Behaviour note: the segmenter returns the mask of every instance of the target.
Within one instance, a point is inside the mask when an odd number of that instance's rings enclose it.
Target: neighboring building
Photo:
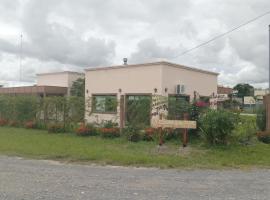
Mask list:
[[[123,127],[127,121],[128,123],[129,115],[128,111],[130,110],[128,102],[140,99],[150,99],[150,112],[147,113],[151,125],[155,126],[158,118],[161,114],[168,115],[167,108],[171,106],[168,103],[168,97],[173,97],[177,100],[179,98],[184,98],[190,101],[198,94],[202,97],[209,97],[217,94],[217,79],[218,73],[193,68],[167,62],[156,62],[152,63],[104,67],[90,68],[86,70],[85,79],[85,87],[86,94],[87,110],[85,118],[87,122],[94,122],[99,123],[105,120],[111,120]],[[115,101],[117,102],[113,108],[110,103]]]
[[[269,94],[269,89],[255,89],[254,92],[254,96],[256,99],[257,100],[262,102],[263,101],[263,97],[268,94]]]
[[[232,94],[233,93],[233,89],[229,87],[219,86],[218,86],[217,90],[217,94],[228,96]]]
[[[244,99],[244,106],[248,106],[251,107],[256,105],[256,101],[254,97],[252,96],[245,96]]]
[[[67,89],[67,95],[70,95],[70,89],[72,86],[73,82],[77,80],[79,78],[84,78],[84,74],[82,73],[67,71],[62,71],[64,72],[46,73],[37,74],[37,85],[40,86],[51,86],[66,87]]]
[[[42,97],[51,96],[65,96],[67,93],[67,89],[66,87],[50,86],[23,86],[19,87],[10,87],[4,88],[6,87],[0,88],[0,94],[9,95],[34,95]]]
[[[47,73],[41,74],[37,74],[37,85],[32,86],[10,87],[0,87],[0,94],[15,95],[35,95],[43,97],[48,96],[65,96],[70,95],[70,89],[74,81],[75,81],[79,78],[84,78],[84,74],[76,72],[65,71],[63,72]]]

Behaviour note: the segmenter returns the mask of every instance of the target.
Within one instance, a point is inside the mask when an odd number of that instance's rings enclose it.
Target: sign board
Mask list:
[[[177,129],[175,128],[191,129],[196,129],[197,123],[196,125],[196,121],[182,120],[158,120],[157,125],[157,127],[166,128],[172,128]]]

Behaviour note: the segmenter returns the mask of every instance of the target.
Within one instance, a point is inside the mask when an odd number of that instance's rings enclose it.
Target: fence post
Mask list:
[[[264,97],[264,103],[266,115],[266,131],[270,131],[270,94],[266,95]]]
[[[122,134],[123,127],[124,129],[125,117],[124,102],[124,95],[121,95],[120,98],[120,131]]]
[[[184,129],[183,138],[183,147],[186,147],[188,142],[188,129],[186,128]],[[188,120],[188,113],[184,113],[184,120]]]

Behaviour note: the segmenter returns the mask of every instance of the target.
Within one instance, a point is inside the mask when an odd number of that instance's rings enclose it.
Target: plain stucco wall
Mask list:
[[[75,81],[79,78],[83,78],[84,76],[84,74],[69,72],[64,72],[62,73],[55,73],[41,74],[37,75],[37,85],[40,86],[54,86],[67,87],[68,89],[68,96],[70,93],[70,89],[74,81]]]
[[[37,75],[37,85],[40,86],[53,86],[68,87],[68,74],[66,73],[58,73],[56,74],[41,74]]]
[[[129,67],[125,68],[105,69],[100,70],[86,71],[86,95],[86,101],[89,101],[89,97],[92,97],[93,94],[117,94],[118,102],[120,98],[120,95],[128,94],[140,94],[145,93],[150,94],[154,93],[154,89],[157,88],[158,92],[161,91],[161,66],[149,66],[145,67]],[[88,106],[85,118],[88,122],[95,122],[105,120],[111,120],[119,123],[120,117],[120,106],[118,105],[117,111],[118,109],[117,115],[111,114],[103,114],[93,113],[89,116],[90,112],[89,107],[91,107],[91,101]],[[120,94],[119,89],[122,89]]]
[[[186,95],[190,95],[191,100],[192,99],[194,95],[194,91],[196,91],[201,96],[210,96],[214,93],[217,94],[217,75],[206,73],[199,72],[177,67],[169,66],[162,66],[162,95],[166,95],[165,90],[166,87],[168,89],[167,94],[175,94],[176,86],[177,84],[185,85],[185,93]]]
[[[98,123],[104,120],[110,120],[119,123],[120,119],[120,106],[117,107],[117,114],[105,114],[91,113],[91,102],[90,98],[94,94],[117,94],[118,102],[120,98],[120,95],[131,94],[150,94],[154,95],[152,98],[152,103],[155,102],[159,105],[153,107],[152,112],[151,125],[153,126],[156,122],[158,118],[158,115],[153,115],[157,108],[159,106],[163,104],[162,96],[165,97],[169,94],[175,94],[175,88],[177,84],[184,84],[186,87],[186,94],[193,98],[194,90],[203,96],[209,96],[213,93],[217,94],[217,75],[209,73],[185,69],[178,67],[163,65],[155,65],[149,66],[133,66],[109,68],[105,68],[86,71],[86,94],[85,92],[86,100],[86,107],[87,111],[85,114],[85,118],[87,122],[94,122]],[[166,114],[166,111],[158,111],[159,114],[163,113]],[[154,91],[155,87],[157,90],[156,94]],[[165,92],[165,88],[167,88],[168,92]],[[121,94],[119,91],[121,88]]]

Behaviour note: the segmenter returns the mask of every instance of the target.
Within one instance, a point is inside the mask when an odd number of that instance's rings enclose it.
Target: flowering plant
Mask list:
[[[5,119],[0,118],[0,126],[4,126],[8,124],[8,121]]]
[[[102,137],[106,137],[111,138],[116,137],[120,137],[120,132],[119,128],[100,128],[100,133]]]

